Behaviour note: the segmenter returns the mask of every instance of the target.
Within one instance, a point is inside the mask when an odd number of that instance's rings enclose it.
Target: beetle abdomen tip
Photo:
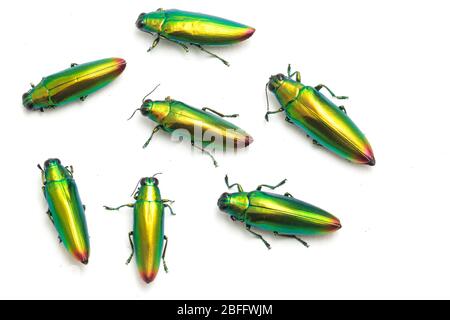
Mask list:
[[[148,284],[152,282],[156,277],[156,273],[152,272],[150,273],[141,273],[141,278]]]
[[[80,261],[82,264],[87,265],[89,261],[89,256],[87,252],[75,252],[74,255],[78,261]]]
[[[245,140],[245,145],[246,147],[250,145],[254,140],[252,137],[253,136],[247,136]]]
[[[118,68],[119,72],[121,72],[125,69],[126,65],[127,64],[125,59],[119,58],[113,58],[115,61],[117,65],[117,70]]]
[[[245,38],[243,39],[247,39],[249,38],[255,33],[256,29],[254,28],[249,27],[248,31],[245,34]]]

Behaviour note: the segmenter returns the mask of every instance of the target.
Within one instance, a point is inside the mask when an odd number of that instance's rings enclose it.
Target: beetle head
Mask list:
[[[30,110],[32,110],[34,105],[30,92],[30,90],[22,95],[22,99],[24,107]]]
[[[142,104],[140,110],[142,115],[145,116],[149,116],[151,113],[152,108],[153,104],[153,101],[149,99],[146,99]]]
[[[149,13],[141,13],[138,18],[136,22],[136,27],[140,30],[145,32],[154,33],[160,33],[162,30],[162,23],[163,25],[165,19],[165,15],[163,11],[158,10],[158,11],[153,12]]]
[[[44,168],[46,169],[50,167],[51,166],[56,165],[60,165],[61,163],[61,161],[59,159],[55,158],[51,158],[47,160],[44,163]]]
[[[153,177],[145,177],[140,180],[140,185],[143,186],[158,186],[159,184],[159,180],[157,178]]]
[[[282,84],[286,79],[286,76],[282,74],[278,74],[270,77],[270,79],[268,83],[268,87],[271,92],[275,92]]]
[[[237,220],[242,221],[244,218],[244,214],[249,204],[247,194],[243,192],[238,192],[240,193],[235,193],[231,194],[227,193],[223,193],[218,200],[217,204],[220,210],[226,212],[233,220]]]
[[[218,200],[217,204],[220,210],[224,211],[227,209],[228,209],[230,202],[230,194],[228,193],[223,193]]]
[[[145,25],[145,17],[146,13],[141,13],[136,21],[136,27],[141,30],[142,30]]]

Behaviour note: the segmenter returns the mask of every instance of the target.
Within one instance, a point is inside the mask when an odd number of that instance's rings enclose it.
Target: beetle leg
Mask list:
[[[73,166],[65,166],[65,167],[69,172],[73,177]]]
[[[46,214],[47,214],[49,218],[53,225],[55,225],[53,217],[50,210],[47,210]]]
[[[343,112],[346,114],[347,114],[346,108],[343,106],[339,106],[338,108]]]
[[[191,145],[195,148],[199,149],[200,150],[204,153],[206,153],[212,160],[215,167],[218,167],[218,164],[213,155],[202,147],[197,146],[194,142],[191,142]]]
[[[262,240],[266,247],[270,250],[271,248],[270,244],[259,234],[252,231],[251,232],[251,227],[248,225],[246,225],[246,230],[256,236]]]
[[[86,97],[87,99],[87,96],[84,96],[80,97],[80,99],[82,102],[85,101]]]
[[[168,204],[166,203],[162,205],[165,207],[163,208],[168,208],[171,214],[172,215],[176,215],[173,211],[172,207]]]
[[[38,168],[41,172],[41,177],[43,185],[45,185],[46,181],[45,183],[45,172],[39,163],[37,166]],[[43,188],[44,190],[44,187]]]
[[[284,108],[281,108],[275,111],[267,111],[265,115],[265,118],[267,122],[269,121],[269,117],[267,117],[271,114],[274,114],[279,113],[284,111]]]
[[[286,121],[291,124],[294,124],[294,122],[287,117],[286,116],[285,121]]]
[[[257,188],[258,192],[259,190],[260,192],[263,187],[269,188],[273,190],[281,186],[287,182],[287,179],[285,179],[278,184],[274,186],[272,186],[264,184],[258,186]]]
[[[70,67],[72,68],[76,66],[78,66],[78,64],[76,63],[71,63]]]
[[[115,208],[106,206],[102,206],[107,210],[114,211],[118,211],[120,209],[124,207],[128,207],[133,208],[134,206],[134,204],[126,204]]]
[[[314,139],[312,140],[314,145],[321,147],[323,146],[316,140]]]
[[[165,244],[164,247],[162,256],[163,266],[166,273],[168,273],[168,270],[167,265],[165,259],[166,252],[168,241],[168,237],[164,235]]]
[[[44,112],[44,108],[40,108],[40,110],[39,108],[40,112]]]
[[[292,78],[295,74],[296,78],[296,82],[301,82],[301,75],[299,71],[294,71],[296,72],[291,73],[291,66],[289,63],[287,73],[289,78]]]
[[[161,38],[159,34],[158,34],[157,38],[154,41],[152,45],[147,51],[148,52],[149,52],[155,48],[158,44],[160,40],[160,38]]]
[[[300,238],[294,235],[289,235],[279,234],[278,232],[274,232],[275,235],[278,236],[290,238],[293,238],[297,240],[301,243],[306,247],[309,248],[309,244]]]
[[[331,95],[333,97],[337,99],[348,99],[348,97],[346,96],[337,96],[326,86],[322,84],[320,84],[315,87],[315,88],[318,92],[319,91],[323,88],[325,88]]]
[[[130,257],[127,259],[126,264],[128,265],[131,261],[132,257],[133,259],[134,253],[134,246],[132,238],[133,234],[134,234],[132,230],[128,235],[130,244],[132,251]]]
[[[218,59],[223,62],[226,66],[230,66],[229,62],[225,60],[217,55],[207,50],[202,46],[197,44],[191,43],[191,45],[198,47],[201,51],[205,52],[214,57]]]
[[[162,125],[157,125],[159,126],[156,126],[153,130],[151,135],[144,145],[143,144],[143,148],[146,148],[150,142],[153,137],[154,134],[159,131],[162,127]]]
[[[284,194],[284,196],[293,198],[295,197],[291,196],[293,195],[287,192]]]
[[[306,248],[309,248],[309,244],[300,238],[296,236],[293,236],[293,238],[294,238],[304,245]]]
[[[228,188],[229,189],[230,189],[235,186],[237,187],[239,192],[243,192],[243,189],[241,185],[237,183],[235,183],[231,185],[229,184],[228,175],[226,175],[225,178],[225,182]]]
[[[209,111],[219,116],[224,118],[225,117],[235,118],[239,116],[239,114],[225,115],[219,112],[207,107],[202,108],[203,111]]]
[[[189,48],[184,44],[178,41],[173,40],[166,37],[162,35],[159,35],[160,37],[165,39],[166,40],[177,44],[181,46],[186,51],[184,52],[189,52]]]

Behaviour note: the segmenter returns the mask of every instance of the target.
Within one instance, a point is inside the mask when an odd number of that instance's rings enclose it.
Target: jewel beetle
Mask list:
[[[147,51],[150,51],[157,46],[161,38],[168,40],[181,46],[188,52],[188,45],[194,46],[218,59],[228,66],[228,62],[217,55],[205,49],[204,46],[220,46],[234,44],[245,40],[251,37],[255,32],[254,28],[236,22],[213,16],[200,13],[196,13],[172,9],[170,10],[158,9],[157,11],[146,13],[141,13],[136,22],[136,26],[140,30],[157,36],[152,45]]]
[[[43,111],[49,108],[53,108],[79,99],[84,101],[87,96],[110,83],[122,73],[126,66],[126,60],[119,58],[108,58],[87,63],[81,64],[72,63],[70,68],[43,78],[38,85],[31,85],[32,88],[22,96],[23,105],[30,110],[38,110]]]
[[[327,212],[315,206],[294,198],[289,192],[282,195],[262,191],[263,186],[273,190],[286,183],[286,179],[274,186],[262,184],[256,190],[249,192],[245,192],[240,184],[236,183],[229,185],[228,176],[225,176],[225,182],[228,188],[237,187],[238,192],[234,193],[223,193],[217,202],[219,209],[227,213],[233,221],[238,221],[244,223],[247,231],[260,238],[269,250],[271,248],[269,243],[259,234],[250,229],[255,228],[271,232],[279,236],[294,238],[307,247],[307,243],[298,236],[322,235],[330,233],[338,230],[342,227],[339,219]]]
[[[73,167],[64,167],[59,159],[49,159],[45,161],[43,169],[38,163],[38,167],[41,171],[43,185],[42,189],[49,208],[47,213],[51,221],[59,234],[59,239],[64,245],[68,252],[79,261],[84,264],[88,263],[90,251],[90,245],[87,225],[85,215],[85,207],[81,202],[77,186],[73,177]]]
[[[371,146],[365,136],[352,120],[348,116],[346,110],[343,106],[338,107],[320,92],[322,88],[326,89],[333,97],[339,99],[348,99],[344,96],[337,96],[326,86],[322,84],[313,87],[305,85],[301,83],[301,77],[298,71],[291,73],[291,68],[289,64],[287,76],[280,74],[272,76],[266,86],[266,96],[267,94],[267,88],[274,93],[281,106],[277,111],[269,111],[268,96],[267,97],[267,112],[265,117],[268,122],[268,115],[285,111],[286,117],[286,121],[295,125],[303,129],[313,140],[314,144],[325,147],[340,156],[354,163],[365,164],[375,166],[375,157]],[[295,75],[295,79],[291,78]]]
[[[129,119],[131,119],[138,110],[142,115],[149,118],[158,124],[142,148],[146,148],[152,139],[154,134],[160,130],[170,133],[174,133],[176,131],[190,140],[192,146],[209,155],[217,167],[217,163],[213,156],[205,148],[212,143],[220,147],[224,150],[232,146],[234,149],[246,147],[253,142],[253,138],[247,133],[235,125],[223,119],[227,117],[236,118],[238,114],[226,115],[209,108],[197,109],[186,104],[168,97],[162,101],[154,101],[146,98],[156,90],[158,86],[143,98],[141,107],[135,111]]]
[[[165,260],[165,256],[168,240],[167,236],[164,235],[164,209],[167,207],[174,216],[174,213],[170,205],[174,201],[162,199],[159,187],[159,180],[154,176],[141,179],[136,187],[137,191],[133,192],[135,203],[126,204],[115,208],[104,206],[106,210],[118,210],[123,207],[129,207],[134,209],[134,221],[133,230],[128,234],[132,252],[126,263],[128,265],[135,254],[139,273],[142,279],[147,283],[153,282],[158,272],[160,265],[162,259],[165,271],[168,272],[167,266]]]

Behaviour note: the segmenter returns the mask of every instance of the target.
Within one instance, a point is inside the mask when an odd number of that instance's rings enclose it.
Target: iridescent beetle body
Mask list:
[[[129,233],[129,237],[132,253],[127,261],[127,265],[135,254],[139,273],[142,279],[147,283],[153,282],[159,270],[161,258],[163,260],[164,268],[167,273],[167,268],[164,260],[168,239],[164,234],[164,208],[169,208],[173,215],[173,212],[168,203],[172,203],[173,201],[162,199],[158,185],[159,183],[155,176],[150,178],[142,178],[140,181],[140,187],[134,194],[135,203],[131,204],[127,204],[116,208],[104,207],[108,210],[117,210],[123,207],[132,207],[134,210],[134,218],[133,231]],[[163,246],[165,240],[165,246]]]
[[[82,64],[72,64],[70,68],[43,78],[39,84],[31,88],[28,92],[24,93],[22,98],[23,104],[27,109],[34,110],[43,110],[72,102],[79,99],[83,100],[92,93],[102,88],[111,82],[122,73],[126,66],[125,60],[118,58],[109,58]]]
[[[158,123],[150,137],[144,145],[144,149],[149,144],[154,134],[161,129],[166,132],[172,133],[178,130],[180,135],[187,136],[193,146],[197,147],[204,152],[208,152],[204,148],[213,143],[224,148],[230,147],[237,148],[247,147],[254,140],[251,136],[237,126],[223,119],[226,117],[237,117],[237,114],[229,115],[225,115],[209,108],[198,109],[190,106],[182,102],[174,100],[169,97],[162,101],[154,101],[144,98],[141,108],[137,109],[145,116]],[[213,157],[214,164],[217,165],[214,159]]]
[[[136,22],[137,28],[145,32],[158,35],[149,51],[155,47],[161,38],[171,41],[180,45],[187,51],[187,44],[193,45],[219,59],[228,66],[228,62],[203,48],[204,45],[211,46],[220,46],[234,44],[245,40],[251,37],[255,31],[255,29],[245,25],[221,18],[209,15],[178,10],[165,10],[161,9],[150,13],[142,13],[138,18]]]
[[[268,115],[284,111],[287,117],[286,120],[301,128],[312,138],[314,143],[325,147],[340,156],[352,162],[362,164],[375,165],[375,158],[371,147],[367,139],[361,131],[347,115],[344,107],[338,107],[318,90],[322,88],[327,89],[333,97],[340,99],[345,99],[348,97],[337,96],[329,89],[324,85],[319,85],[315,87],[306,86],[300,82],[300,75],[297,71],[291,75],[289,66],[288,71],[288,77],[281,74],[271,77],[267,87],[275,94],[281,106],[280,110],[274,111],[268,111],[266,115],[266,120],[268,120]],[[290,78],[295,75],[298,77],[295,80]]]
[[[43,170],[39,164],[38,166],[42,171],[43,189],[44,195],[49,207],[48,215],[55,227],[59,235],[59,238],[71,255],[84,264],[88,263],[90,251],[89,237],[88,232],[85,215],[85,209],[80,199],[79,193],[75,182],[73,178],[73,170],[67,167],[63,167],[58,159],[50,159],[45,162]]]
[[[262,236],[252,231],[251,228],[255,228],[274,233],[279,236],[291,237],[296,239],[306,246],[308,246],[304,241],[296,236],[324,235],[333,232],[341,228],[341,224],[339,220],[331,214],[317,207],[297,199],[288,193],[281,195],[261,191],[262,187],[274,189],[284,184],[287,180],[284,180],[276,186],[261,185],[254,191],[248,192],[244,192],[242,187],[238,184],[229,185],[227,175],[224,180],[229,188],[237,186],[238,192],[230,194],[225,192],[218,200],[218,205],[220,209],[230,215],[232,221],[239,221],[244,223],[248,231],[260,238],[270,250],[270,246]]]

